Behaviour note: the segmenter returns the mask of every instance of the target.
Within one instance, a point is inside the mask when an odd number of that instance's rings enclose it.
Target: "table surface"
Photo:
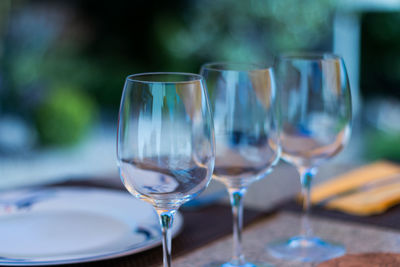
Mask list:
[[[332,241],[344,244],[349,253],[378,252],[400,252],[400,232],[381,228],[362,225],[353,223],[330,220],[312,217],[311,221],[314,229],[315,234]],[[297,234],[299,229],[300,221],[299,215],[287,212],[280,212],[279,214],[250,225],[246,228],[243,234],[243,240],[244,252],[248,260],[271,263],[277,266],[287,267],[302,266],[302,267],[315,266],[315,264],[284,261],[275,259],[266,252],[265,248],[267,243]],[[229,260],[231,253],[231,237],[228,236],[213,242],[203,247],[183,256],[177,258],[173,260],[174,267],[201,266],[205,266],[212,262],[219,262]]]
[[[283,209],[276,210],[277,205],[293,197],[300,189],[299,177],[295,169],[288,164],[280,163],[274,171],[264,179],[253,184],[249,189],[245,199],[245,207],[264,215],[255,220],[244,229],[243,237],[244,249],[245,254],[249,260],[272,263],[276,266],[316,266],[309,264],[276,260],[267,254],[265,248],[267,243],[299,234],[300,220],[299,214]],[[381,227],[325,217],[311,217],[315,233],[324,238],[344,244],[350,253],[365,252],[400,252],[400,231],[390,228]],[[174,251],[172,251],[173,259],[173,266],[177,267],[184,266],[198,266],[205,267],[212,262],[221,262],[229,260],[231,253],[231,236],[228,234],[218,239],[214,238],[212,242],[207,242],[192,251],[187,250],[183,253],[176,253],[174,258]],[[356,167],[361,164],[332,162],[322,167],[315,180],[317,184]],[[115,177],[107,179],[93,180],[94,185],[123,189],[119,178]],[[139,262],[135,262],[135,256],[122,260],[100,262],[105,266],[139,266]],[[226,188],[217,182],[212,182],[205,194],[221,193]],[[231,226],[229,217],[225,222],[227,228],[225,232],[229,233]],[[227,202],[227,193],[222,193],[223,198],[219,202]],[[86,266],[97,266],[97,262],[91,263]],[[190,229],[197,229],[194,224]],[[226,215],[229,215],[229,207],[228,210]],[[161,258],[161,248],[159,252]],[[276,211],[271,213],[272,209]]]

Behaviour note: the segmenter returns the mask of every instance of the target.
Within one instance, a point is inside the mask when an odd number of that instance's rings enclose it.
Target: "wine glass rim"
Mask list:
[[[152,84],[156,83],[163,84],[178,84],[197,83],[202,81],[204,77],[199,74],[180,72],[143,72],[145,73],[140,73],[128,75],[126,79],[127,81],[148,84]],[[159,76],[157,77],[164,76],[174,76],[174,75],[178,77],[178,76],[188,78],[186,79],[173,81],[167,80],[169,81],[165,81],[146,79],[142,79],[140,78],[155,76],[153,77]]]
[[[236,62],[223,61],[219,62],[209,62],[202,65],[201,69],[205,69],[214,71],[227,72],[225,71],[242,72],[263,71],[271,69],[273,67],[266,67],[265,64],[252,62]],[[236,66],[241,67],[239,68],[230,68],[227,66]],[[246,68],[241,68],[242,67],[248,67]]]
[[[287,52],[289,53],[284,53],[278,56],[279,61],[280,60],[303,60],[312,61],[331,60],[341,60],[342,58],[341,56],[334,53],[326,52]]]

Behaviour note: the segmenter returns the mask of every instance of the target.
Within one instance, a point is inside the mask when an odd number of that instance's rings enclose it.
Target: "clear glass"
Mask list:
[[[231,201],[233,217],[233,255],[231,261],[218,266],[268,266],[268,264],[247,263],[242,251],[242,228],[243,198],[249,185],[255,181],[264,177],[271,171],[273,166],[278,162],[280,153],[279,138],[279,130],[277,116],[277,100],[273,72],[271,68],[266,68],[252,64],[230,63],[209,63],[202,66],[201,73],[205,78],[214,120],[216,147],[216,158],[213,178],[223,183],[227,188]]]
[[[170,230],[172,226],[174,214],[183,203],[193,198],[206,188],[211,178],[214,166],[215,156],[215,145],[213,125],[207,94],[203,80],[200,75],[179,73],[145,73],[128,76],[126,80],[120,107],[118,127],[117,155],[121,178],[128,191],[136,197],[153,205],[160,218],[163,236],[164,266],[171,266],[171,239]]]
[[[306,262],[319,262],[345,254],[345,248],[340,245],[331,243],[313,235],[309,220],[310,204],[310,192],[313,178],[319,165],[339,153],[349,140],[351,129],[351,123],[352,117],[350,88],[344,62],[340,57],[332,54],[294,54],[280,57],[275,64],[278,89],[280,93],[282,131],[281,136],[282,158],[296,167],[300,175],[303,198],[303,210],[301,230],[300,235],[286,240],[273,243],[268,246],[268,251],[275,257]]]

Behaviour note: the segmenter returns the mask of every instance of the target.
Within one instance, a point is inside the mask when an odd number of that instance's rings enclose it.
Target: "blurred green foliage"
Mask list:
[[[366,151],[366,157],[371,160],[378,160],[382,158],[395,161],[400,161],[400,151],[399,147],[400,143],[400,133],[389,133],[381,131],[372,131],[367,134],[365,142],[367,146]]]
[[[364,97],[369,98],[373,97],[387,95],[396,97],[400,100],[400,92],[399,88],[400,80],[400,12],[371,12],[363,14],[362,21],[362,35],[361,52],[361,88]]]
[[[63,87],[58,87],[51,91],[36,110],[34,117],[35,123],[37,127],[40,141],[44,144],[53,145],[59,145],[72,144],[78,141],[92,127],[93,119],[96,115],[96,107],[93,101],[83,92],[75,88]]]
[[[204,0],[200,1],[191,1],[191,5],[180,15],[165,14],[157,18],[154,29],[160,43],[175,64],[181,65],[205,61],[226,60],[264,62],[270,60],[274,53],[290,50],[307,50],[325,48],[330,39],[332,17],[336,1],[330,0],[322,0],[318,1],[310,0],[299,1],[287,0],[272,0],[268,1],[260,0],[239,1],[223,0]]]
[[[280,52],[298,50],[332,50],[332,23],[337,4],[337,0],[305,0],[301,1],[287,0],[249,0],[243,1],[221,0],[181,0],[170,2],[160,0],[127,2],[121,0],[111,3],[92,0],[50,1],[19,0],[15,1],[5,0],[0,3],[0,34],[2,38],[0,45],[0,96],[7,101],[0,101],[0,112],[11,112],[16,113],[34,126],[40,137],[40,145],[77,142],[89,129],[82,125],[95,125],[97,119],[116,118],[125,76],[136,72],[157,71],[173,71],[198,72],[201,64],[208,61],[250,61],[271,63],[272,56]],[[400,81],[400,28],[396,26],[400,20],[400,12],[368,13],[362,16],[361,86],[363,94],[369,96],[379,92],[400,96],[398,85]]]
[[[390,127],[383,130],[375,125],[380,123],[377,120],[385,120],[385,124],[396,126],[400,120],[398,116],[396,124],[396,111],[393,102],[400,100],[400,92],[399,88],[400,80],[400,12],[396,11],[388,12],[370,12],[363,14],[362,18],[361,33],[361,72],[360,87],[363,98],[367,100],[366,105],[374,105],[375,100],[379,100],[384,103],[379,106],[379,110],[376,110],[372,113],[364,113],[366,121],[376,120],[371,123],[372,129],[366,134],[365,143],[366,150],[365,155],[370,159],[375,160],[384,158],[386,159],[400,161],[400,133],[397,127]],[[374,118],[379,111],[385,113],[381,118]]]
[[[100,115],[106,115],[110,113],[116,118],[119,102],[124,80],[133,64],[128,60],[113,51],[92,54],[88,49],[91,45],[82,33],[82,29],[86,29],[87,22],[77,23],[68,6],[61,4],[45,4],[32,1],[5,1],[0,6],[0,13],[7,14],[8,19],[2,20],[0,31],[2,37],[0,45],[0,113],[11,114],[23,118],[38,136],[38,145],[70,145],[78,142],[96,123]]]
[[[85,91],[95,102],[99,103],[103,113],[111,113],[115,116],[118,109],[120,99],[125,77],[128,75],[127,69],[129,69],[129,65],[119,58],[113,60],[105,57],[93,58],[84,55],[79,51],[72,51],[58,50],[58,51],[48,54],[41,67],[42,75],[50,85],[64,84],[68,84],[72,87],[78,87]]]
[[[300,2],[291,0],[251,0],[247,1],[215,0],[178,1],[167,3],[160,0],[155,3],[139,2],[127,3],[122,0],[112,4],[92,1],[43,1],[21,0],[12,2],[5,0],[0,6],[0,12],[4,17],[0,24],[0,33],[3,38],[0,66],[2,75],[0,92],[7,100],[0,104],[1,112],[12,112],[24,117],[28,124],[33,124],[39,137],[39,144],[48,145],[70,144],[78,141],[90,128],[99,116],[116,118],[124,79],[129,73],[149,71],[175,71],[198,72],[200,65],[206,61],[225,60],[266,62],[272,54],[284,50],[317,49],[328,43],[335,0],[305,0]],[[132,16],[132,10],[141,15]]]

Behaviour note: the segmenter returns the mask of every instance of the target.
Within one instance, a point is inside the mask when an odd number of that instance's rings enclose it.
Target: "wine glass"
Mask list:
[[[145,73],[127,76],[122,96],[119,115],[117,145],[117,155],[121,178],[128,191],[136,197],[153,205],[160,219],[163,238],[163,256],[164,267],[171,266],[171,237],[170,230],[172,226],[174,214],[183,203],[193,198],[205,189],[211,179],[215,158],[215,146],[213,124],[203,79],[200,75],[181,73]]]
[[[278,162],[280,153],[277,114],[276,91],[272,69],[254,64],[234,63],[210,63],[202,66],[201,73],[205,78],[214,120],[216,147],[216,158],[213,178],[223,183],[227,188],[230,198],[233,216],[233,255],[231,261],[218,265],[223,267],[238,266],[267,266],[267,264],[256,264],[247,262],[242,251],[242,228],[243,198],[249,185],[255,181],[264,177],[271,171],[273,166]]]
[[[345,254],[345,247],[321,239],[313,235],[308,216],[310,209],[310,191],[313,178],[317,171],[318,166],[340,152],[347,142],[351,132],[351,121],[352,117],[350,88],[344,62],[340,56],[326,53],[311,53],[309,54],[289,54],[279,58],[275,66],[278,89],[280,93],[282,131],[280,139],[282,150],[282,158],[295,166],[300,175],[303,198],[303,211],[300,235],[286,240],[273,243],[268,246],[268,251],[275,257],[306,262],[318,262]]]

